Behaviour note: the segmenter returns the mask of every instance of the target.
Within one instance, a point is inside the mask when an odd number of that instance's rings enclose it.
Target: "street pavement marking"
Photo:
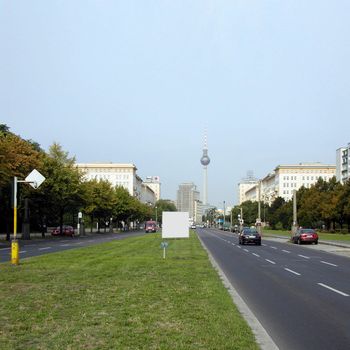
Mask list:
[[[244,251],[249,252],[249,250],[245,249],[244,250]]]
[[[271,249],[277,249],[277,247],[271,246]]]
[[[306,259],[310,259],[311,258],[300,254],[297,255],[299,256]]]
[[[348,297],[349,295],[345,293],[331,287],[322,283],[318,283],[318,285],[319,285],[330,290],[343,296],[344,296]]]
[[[285,270],[296,275],[300,276],[301,274],[290,269],[286,268],[284,268]]]
[[[265,246],[267,245],[263,243],[262,245]]]
[[[286,253],[292,253],[290,251],[286,250],[281,250]]]
[[[26,253],[28,251],[22,250],[24,251],[20,251],[19,253]]]
[[[336,267],[338,267],[338,265],[324,261],[321,261],[321,263]]]
[[[44,247],[42,248],[37,249],[39,250],[44,250],[53,249],[50,247]]]
[[[230,243],[234,246],[236,245],[234,243]]]
[[[275,262],[268,259],[265,259],[266,261],[272,264],[277,264]]]
[[[10,250],[12,248],[8,247],[10,248],[2,248],[0,249],[1,251],[4,250]]]
[[[237,245],[237,248],[241,249],[241,246]]]
[[[251,253],[255,256],[258,257],[259,257],[261,256],[255,253]]]
[[[95,240],[88,240],[88,242],[95,242]]]
[[[64,247],[70,246],[70,244],[62,244],[59,246]]]

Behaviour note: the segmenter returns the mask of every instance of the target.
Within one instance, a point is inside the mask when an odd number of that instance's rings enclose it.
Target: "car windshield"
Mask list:
[[[312,229],[302,229],[301,232],[304,233],[314,233],[316,232]]]
[[[255,230],[249,229],[248,230],[244,230],[243,234],[246,235],[256,235],[259,233]]]

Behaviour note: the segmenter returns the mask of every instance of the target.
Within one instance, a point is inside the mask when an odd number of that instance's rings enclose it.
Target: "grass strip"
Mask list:
[[[196,235],[192,233],[189,239],[169,240],[166,259],[162,259],[161,240],[158,233],[57,253],[22,260],[20,266],[12,266],[8,263],[0,265],[0,288],[1,292],[0,315],[0,349],[153,349],[258,349],[252,332],[239,313],[211,264]]]

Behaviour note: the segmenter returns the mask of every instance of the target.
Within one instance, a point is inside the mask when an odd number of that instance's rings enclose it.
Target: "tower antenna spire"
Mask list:
[[[200,161],[203,166],[203,179],[204,177],[203,184],[203,204],[206,205],[207,203],[207,166],[209,165],[210,161],[210,159],[208,155],[207,140],[207,132],[205,128],[204,139],[204,141],[203,154],[200,160]]]

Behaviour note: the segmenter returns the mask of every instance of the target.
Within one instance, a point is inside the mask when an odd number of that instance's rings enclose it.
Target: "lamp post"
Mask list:
[[[158,221],[158,219],[157,221],[158,217],[157,210],[157,206],[155,206],[156,216],[155,215],[156,219],[156,225]]]
[[[225,229],[225,201],[223,201],[223,208],[224,206],[223,215],[223,229]]]

